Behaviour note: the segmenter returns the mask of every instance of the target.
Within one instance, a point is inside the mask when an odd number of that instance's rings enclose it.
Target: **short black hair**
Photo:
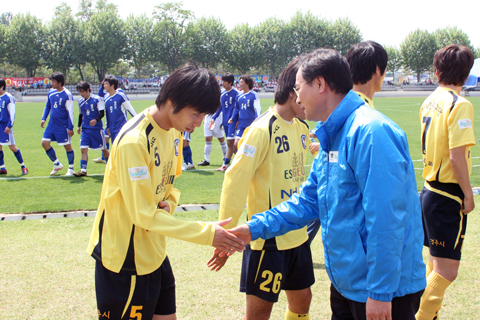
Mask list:
[[[253,90],[252,89],[254,85],[254,81],[252,77],[248,75],[243,75],[239,77],[239,80],[243,79],[246,84],[248,85],[249,89],[249,90]]]
[[[109,83],[109,85],[114,87],[115,91],[117,89],[119,84],[118,80],[115,76],[111,75],[106,75],[104,80],[103,83],[105,82],[105,81]]]
[[[156,99],[156,106],[159,108],[169,100],[170,100],[174,107],[174,114],[188,106],[193,108],[200,113],[212,114],[216,112],[220,106],[220,88],[214,74],[207,69],[201,68],[194,64],[187,64],[177,69],[167,78],[160,91]]]
[[[435,53],[433,66],[438,73],[438,81],[446,85],[463,86],[466,80],[469,76],[470,71],[474,63],[474,55],[468,47],[455,44],[450,45],[440,49]]]
[[[50,76],[50,80],[55,80],[63,86],[65,85],[65,79],[64,75],[60,72],[55,72]]]
[[[0,79],[0,88],[3,88],[4,92],[6,89],[6,81],[4,79]]]
[[[376,73],[377,65],[382,75],[384,74],[387,66],[388,54],[382,45],[374,41],[365,41],[353,45],[348,52],[346,58],[349,65],[354,85],[355,84],[365,84],[372,79],[372,75]]]
[[[77,91],[80,91],[91,92],[91,88],[89,83],[86,81],[82,81],[78,83],[76,87]]]
[[[235,79],[234,80],[234,75],[231,73],[224,73],[222,76],[222,80],[226,81],[232,85],[233,85],[233,83]]]
[[[310,83],[316,78],[320,76],[324,78],[330,89],[338,94],[347,94],[352,89],[353,85],[352,77],[351,76],[349,66],[346,59],[340,53],[333,49],[320,48],[315,50],[307,55],[301,64],[301,73],[303,78]]]
[[[281,105],[285,104],[288,101],[290,92],[294,92],[293,88],[296,82],[296,75],[300,66],[299,67],[299,63],[301,59],[300,57],[296,57],[289,63],[287,67],[283,70],[279,76],[275,90],[274,99],[274,103]]]

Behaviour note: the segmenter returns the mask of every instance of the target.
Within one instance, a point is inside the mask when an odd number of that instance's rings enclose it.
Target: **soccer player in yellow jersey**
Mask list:
[[[223,249],[229,252],[242,251],[243,243],[222,228],[229,220],[218,223],[191,222],[176,219],[172,216],[179,200],[180,192],[173,187],[174,180],[181,174],[182,154],[182,131],[187,131],[200,126],[205,115],[216,111],[219,106],[220,88],[212,72],[188,64],[176,70],[165,82],[156,100],[156,105],[146,109],[125,124],[115,139],[106,169],[100,202],[87,251],[96,261],[95,278],[98,313],[99,319],[136,319],[175,320],[176,315],[174,278],[166,252],[166,236]]]
[[[422,149],[424,165],[423,176],[426,180],[420,196],[425,232],[425,246],[429,247],[430,255],[426,270],[427,278],[427,286],[421,300],[420,308],[416,315],[416,320],[428,320],[437,319],[442,303],[445,290],[457,277],[467,222],[467,214],[474,209],[473,195],[469,179],[471,171],[471,158],[470,149],[475,143],[473,123],[474,111],[472,104],[460,95],[462,86],[469,75],[474,59],[472,52],[466,46],[450,45],[437,51],[434,58],[434,68],[440,85],[425,101],[420,110],[420,119],[422,131]]]
[[[224,227],[229,228],[235,227],[247,201],[247,213],[249,219],[255,214],[269,209],[287,199],[294,193],[298,192],[301,184],[305,179],[306,150],[310,141],[308,125],[304,122],[305,112],[296,102],[296,96],[293,89],[298,66],[298,58],[290,63],[280,75],[275,92],[275,105],[254,121],[245,131],[240,141],[238,151],[231,166],[227,169],[224,181],[220,205],[220,221],[233,216],[233,221]],[[306,227],[266,241],[261,239],[251,243],[244,252],[241,275],[240,292],[246,292],[246,313],[244,319],[249,320],[269,319],[273,305],[277,301],[281,289],[285,290],[288,302],[285,319],[309,319],[308,313],[311,300],[311,286],[314,282],[313,265]],[[221,258],[217,249],[214,255],[208,264],[213,270],[219,270],[224,265],[226,258]]]
[[[354,85],[353,84],[353,89],[368,106],[374,108],[373,95],[381,90],[381,89],[386,72],[388,57],[386,50],[379,43],[372,41],[365,41],[353,45],[349,50],[346,57],[349,65]]]

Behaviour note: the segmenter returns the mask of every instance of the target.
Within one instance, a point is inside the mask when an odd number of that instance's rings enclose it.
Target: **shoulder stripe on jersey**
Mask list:
[[[269,125],[269,137],[271,141],[273,130],[273,125],[274,123],[277,119],[275,115],[274,115],[270,118]]]
[[[116,139],[115,144],[116,142],[117,146],[120,141],[125,135],[127,133],[134,129],[137,125],[138,126],[145,117],[145,114],[142,114],[136,122],[129,128],[125,130],[121,136]]]
[[[309,129],[309,125],[303,120],[297,117],[296,118],[308,128],[306,129]]]
[[[149,124],[146,129],[147,146],[148,153],[150,154],[150,147],[149,134],[153,129],[153,128],[152,124]]]
[[[449,91],[453,97],[453,100],[452,105],[449,110],[449,115],[452,112],[455,106],[457,101],[458,101],[458,96],[451,91]]]
[[[255,119],[254,120],[250,125],[251,126],[255,125],[254,124],[262,119],[264,118],[262,117],[265,117],[268,112],[268,110],[266,111]]]

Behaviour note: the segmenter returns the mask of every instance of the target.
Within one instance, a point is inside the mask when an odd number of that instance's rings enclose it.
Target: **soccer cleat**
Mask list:
[[[22,175],[27,175],[29,172],[27,168],[25,167],[23,168],[22,169]]]
[[[194,165],[192,164],[194,163],[184,163],[182,166],[182,171],[191,170],[191,169],[195,169]]]
[[[222,172],[226,171],[228,167],[229,166],[224,164],[219,168],[218,167],[217,171]]]
[[[0,169],[0,175],[3,174],[7,174],[7,170],[5,169]]]
[[[75,172],[72,174],[76,177],[80,177],[87,176],[87,172],[81,170],[77,172]]]
[[[204,160],[196,165],[200,166],[209,166],[210,164],[210,162],[204,159]]]
[[[63,166],[60,162],[59,165],[54,165],[52,172],[51,171],[50,175],[55,175],[59,171],[63,169]]]
[[[68,169],[66,174],[64,175],[68,177],[70,176],[74,176],[75,173],[73,169]]]
[[[94,159],[93,162],[97,163],[101,163],[106,164],[107,162],[104,158],[103,160],[100,156],[100,158]]]

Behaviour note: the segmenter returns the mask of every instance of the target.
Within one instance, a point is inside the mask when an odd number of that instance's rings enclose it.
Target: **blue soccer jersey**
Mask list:
[[[12,128],[14,123],[15,115],[15,102],[14,97],[10,94],[6,92],[1,96],[0,97],[0,123],[4,125],[5,127]]]
[[[103,86],[100,86],[99,89],[98,96],[100,96],[103,100],[104,98],[108,93],[105,91],[104,90]],[[117,92],[125,92],[120,88],[119,89],[118,87]]]
[[[230,119],[236,103],[239,92],[238,90],[232,87],[231,90],[227,91],[224,89],[222,89],[221,94],[221,106],[213,116],[211,119],[216,120],[220,114],[221,112],[223,115],[223,126],[226,127],[228,126],[228,120]]]
[[[137,115],[125,93],[117,90],[115,94],[111,97],[108,93],[104,98],[107,122],[107,127],[110,131],[110,133],[118,133],[121,129],[123,125],[127,122],[127,117],[126,110],[133,116]]]
[[[261,109],[259,97],[255,91],[252,90],[247,93],[240,93],[238,96],[235,107],[232,113],[231,118],[235,124],[238,120],[238,128],[246,128],[260,115]]]
[[[64,89],[59,92],[55,89],[51,89],[49,92],[47,101],[43,115],[41,120],[46,120],[50,113],[50,120],[48,126],[56,128],[66,128],[69,130],[73,130],[74,105],[74,101],[73,96],[68,89]]]
[[[91,94],[89,98],[86,101],[84,98],[80,97],[78,101],[79,111],[82,115],[82,129],[100,129],[104,126],[101,120],[96,122],[95,126],[90,126],[90,121],[98,118],[101,110],[105,110],[103,99],[97,95]]]

